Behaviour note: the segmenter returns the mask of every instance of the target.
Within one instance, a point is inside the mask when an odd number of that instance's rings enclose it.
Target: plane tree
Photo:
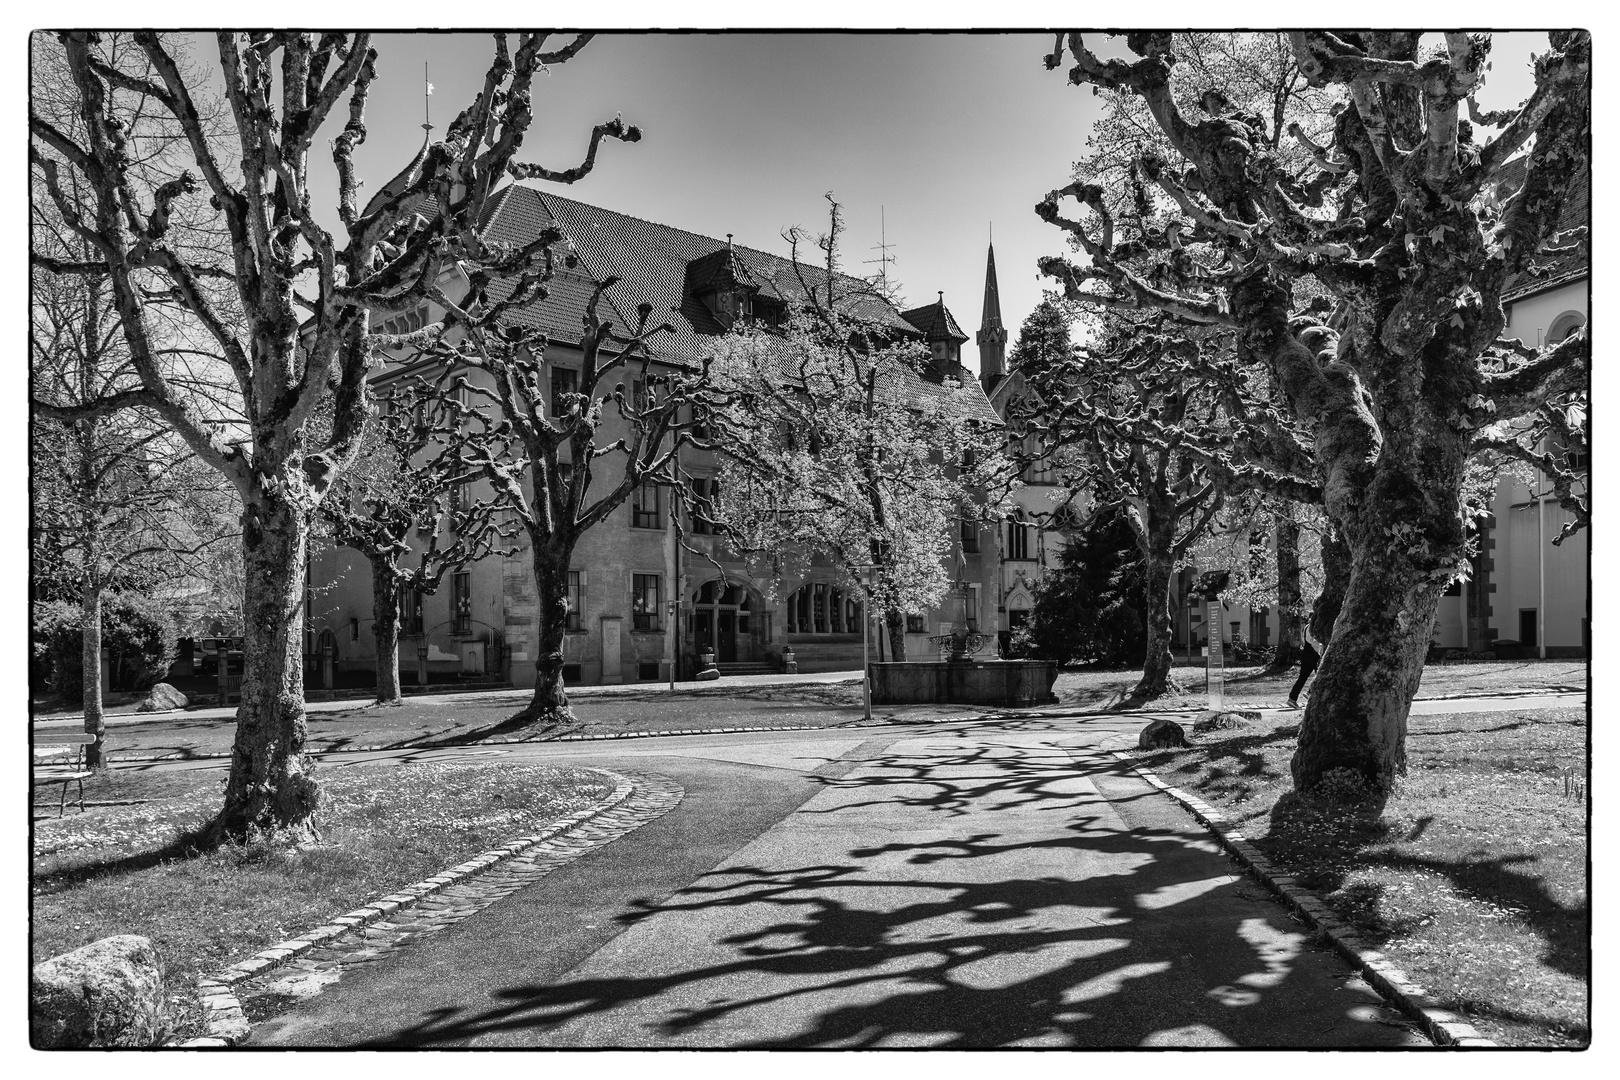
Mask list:
[[[1299,31],[1289,37],[1299,72],[1310,85],[1343,94],[1329,133],[1319,139],[1300,126],[1289,133],[1311,162],[1293,168],[1268,145],[1262,126],[1215,87],[1202,88],[1195,107],[1176,96],[1178,53],[1170,33],[1125,34],[1130,58],[1102,59],[1074,32],[1059,35],[1048,68],[1070,59],[1069,80],[1139,97],[1170,149],[1144,148],[1130,168],[1170,206],[1166,230],[1121,216],[1097,183],[1081,179],[1049,192],[1036,212],[1072,240],[1084,261],[1051,256],[1040,263],[1072,300],[1098,309],[1159,310],[1191,323],[1233,331],[1237,362],[1264,370],[1309,441],[1319,471],[1323,505],[1349,557],[1342,602],[1291,765],[1296,788],[1307,791],[1337,772],[1382,793],[1405,767],[1405,722],[1421,673],[1439,599],[1465,560],[1468,516],[1462,495],[1470,458],[1491,427],[1584,388],[1590,360],[1585,330],[1539,349],[1503,339],[1503,292],[1511,280],[1536,272],[1537,258],[1573,239],[1556,233],[1565,193],[1589,165],[1591,39],[1584,31],[1551,31],[1548,51],[1534,59],[1534,90],[1508,114],[1481,114],[1472,99],[1486,72],[1490,36],[1449,31],[1431,48],[1416,33]],[[1523,180],[1504,200],[1486,198],[1514,160],[1523,156]],[[1500,132],[1480,145],[1462,112]]]
[[[448,574],[492,554],[506,556],[516,552],[499,545],[515,533],[515,523],[504,521],[495,502],[472,498],[474,472],[461,462],[453,432],[455,423],[444,396],[425,378],[399,384],[379,396],[379,415],[367,430],[359,460],[344,472],[318,510],[327,537],[364,555],[370,570],[373,598],[373,628],[377,652],[376,701],[393,706],[401,703],[399,668],[400,597],[408,593],[432,595]]]
[[[244,676],[224,806],[209,831],[214,838],[270,831],[297,840],[314,837],[319,794],[305,744],[301,599],[311,522],[318,506],[359,451],[371,405],[368,375],[377,351],[400,343],[371,329],[377,317],[417,309],[453,267],[477,279],[510,276],[527,283],[542,251],[483,246],[473,227],[499,183],[533,176],[569,182],[590,171],[603,138],[635,141],[640,131],[615,120],[595,127],[583,163],[560,171],[516,160],[540,103],[535,76],[576,56],[588,34],[553,44],[546,33],[494,34],[494,55],[476,98],[428,149],[416,170],[362,204],[353,153],[367,136],[365,114],[380,60],[368,34],[265,32],[215,34],[223,99],[223,145],[206,123],[201,82],[184,72],[169,42],[154,32],[135,33],[139,64],[120,62],[97,32],[58,34],[79,126],[67,127],[40,110],[30,111],[30,158],[35,177],[88,255],[74,260],[35,250],[32,261],[52,271],[105,277],[139,386],[76,407],[73,419],[140,403],[156,413],[235,488],[242,504]],[[159,356],[159,322],[177,310],[223,355],[241,398],[241,423],[234,431],[211,425],[195,400],[167,376]],[[137,109],[157,111],[184,141],[190,162],[166,175],[139,170],[130,132]],[[229,233],[229,259],[223,267],[188,257],[182,213],[205,210]],[[335,228],[327,226],[315,207],[311,168],[325,150],[338,180]],[[418,333],[441,336],[452,328],[444,320]]]

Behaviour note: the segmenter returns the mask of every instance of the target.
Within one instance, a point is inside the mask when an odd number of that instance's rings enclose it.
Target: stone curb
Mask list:
[[[439,746],[407,743],[372,744],[308,750],[311,755],[322,755],[399,750],[452,750],[494,745],[525,744],[544,744],[572,741],[602,741],[682,735],[699,735],[780,731],[817,731],[830,729],[808,726],[752,726],[699,729],[679,729],[663,731],[630,732],[596,735],[567,735],[544,738],[497,737],[468,743]],[[220,753],[145,755],[110,754],[108,758],[109,764],[147,762],[176,762],[230,759],[232,753]]]
[[[1440,1007],[1379,951],[1368,948],[1364,940],[1311,892],[1298,886],[1293,876],[1276,872],[1270,863],[1227,818],[1223,812],[1195,796],[1167,784],[1149,770],[1138,767],[1126,753],[1106,751],[1141,778],[1185,806],[1197,820],[1217,836],[1223,847],[1255,877],[1327,939],[1338,953],[1345,957],[1378,993],[1412,1019],[1439,1046],[1469,1048],[1498,1047],[1459,1016]]]
[[[291,939],[285,940],[198,982],[204,1014],[206,1035],[169,1045],[175,1048],[232,1047],[246,1038],[250,1029],[241,1005],[230,987],[281,965],[338,936],[369,925],[386,916],[411,907],[448,886],[472,877],[537,845],[570,832],[622,803],[636,788],[632,779],[606,769],[591,769],[616,780],[615,790],[599,803],[558,820],[539,832],[484,852],[452,868],[384,896]]]

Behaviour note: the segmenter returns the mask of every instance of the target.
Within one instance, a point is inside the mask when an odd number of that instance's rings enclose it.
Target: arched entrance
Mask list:
[[[762,621],[752,590],[741,584],[725,584],[718,580],[710,580],[693,594],[693,646],[695,653],[713,649],[717,663],[753,662],[761,656],[760,638],[763,630]]]

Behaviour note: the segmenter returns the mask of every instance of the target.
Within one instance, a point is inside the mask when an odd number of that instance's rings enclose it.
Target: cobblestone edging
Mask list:
[[[251,1031],[238,992],[248,983],[290,963],[326,967],[373,959],[417,933],[440,929],[477,911],[556,868],[665,813],[680,801],[685,792],[671,780],[644,774],[595,769],[616,781],[615,791],[597,805],[568,815],[534,834],[492,849],[441,873],[388,894],[297,937],[280,942],[215,975],[199,980],[206,1035],[171,1045],[188,1048],[236,1046]],[[346,949],[343,939],[355,939]]]
[[[1224,813],[1198,797],[1167,784],[1151,771],[1138,767],[1127,754],[1110,750],[1112,755],[1142,779],[1187,807],[1197,819],[1214,833],[1228,852],[1332,944],[1381,995],[1412,1019],[1437,1045],[1460,1047],[1495,1047],[1499,1044],[1482,1037],[1476,1029],[1454,1013],[1440,1008],[1427,994],[1335,914],[1315,895],[1299,886],[1293,876],[1276,872],[1271,864],[1228,819]]]
[[[531,738],[504,736],[465,743],[437,745],[416,743],[388,743],[311,749],[306,752],[314,755],[322,755],[399,750],[454,750],[496,745],[525,744],[547,744],[557,742],[600,741],[680,735],[697,735],[785,731],[816,731],[829,729],[805,725],[795,726],[756,726],[628,732],[594,735],[565,735],[546,738]],[[159,755],[108,755],[111,764],[130,762],[170,762],[230,759],[230,751],[193,754],[175,753]]]

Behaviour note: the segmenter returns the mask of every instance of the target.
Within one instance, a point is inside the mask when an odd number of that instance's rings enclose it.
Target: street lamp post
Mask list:
[[[863,708],[865,721],[870,722],[872,717],[872,694],[869,659],[871,577],[875,568],[869,564],[862,564],[857,570],[862,588],[862,660]]]
[[[667,603],[668,612],[672,623],[672,646],[671,650],[669,688],[672,693],[675,689],[676,669],[679,661],[680,635],[680,600],[672,600]]]

